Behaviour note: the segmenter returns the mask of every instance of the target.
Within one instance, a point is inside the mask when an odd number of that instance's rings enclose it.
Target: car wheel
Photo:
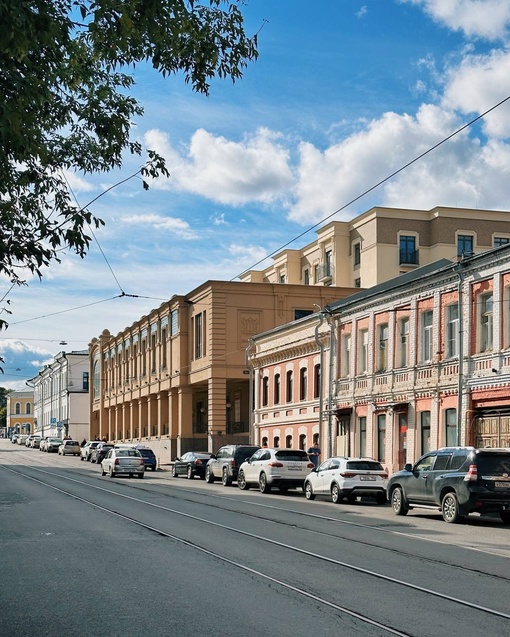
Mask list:
[[[501,519],[504,524],[510,524],[510,511],[500,511],[500,515],[499,513]]]
[[[173,477],[177,478],[178,476],[178,475],[175,465],[174,465],[172,469],[172,477]]]
[[[187,471],[187,478],[189,479],[193,479],[194,477],[193,471],[191,466],[188,466]]]
[[[91,461],[91,456],[89,455],[88,454],[86,459],[88,463],[89,462]]]
[[[232,480],[228,473],[228,469],[227,468],[223,468],[222,475],[222,485],[225,486],[229,486],[232,484]]]
[[[80,460],[83,461],[84,460],[83,456],[80,456]]]
[[[111,467],[109,470],[109,476],[110,478],[114,478],[115,477],[115,473],[112,469]]]
[[[247,482],[246,481],[245,476],[243,471],[240,471],[238,475],[237,484],[239,489],[244,490],[248,490],[249,486]]]
[[[138,476],[139,479],[143,479],[144,477],[144,473],[139,473]]]
[[[304,486],[304,490],[305,496],[307,500],[314,500],[315,496],[311,483],[307,481]]]
[[[331,499],[333,503],[338,504],[342,500],[342,496],[339,487],[337,483],[334,483],[331,487]]]
[[[268,483],[267,481],[267,477],[265,473],[261,473],[259,479],[259,489],[261,493],[269,493],[271,489],[271,487]]]
[[[405,501],[402,489],[400,487],[396,487],[391,494],[391,503],[394,513],[398,516],[403,516],[407,514],[409,509]]]
[[[460,521],[462,517],[459,510],[459,506],[457,497],[454,492],[448,492],[443,498],[441,505],[441,510],[443,518],[447,523],[456,523]]]
[[[210,484],[214,482],[215,479],[210,467],[206,467],[206,469],[205,478],[206,482]]]
[[[382,505],[386,503],[387,499],[385,493],[380,493],[376,495],[375,499],[377,504]]]

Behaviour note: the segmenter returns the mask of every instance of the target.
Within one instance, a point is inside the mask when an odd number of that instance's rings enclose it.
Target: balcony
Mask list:
[[[419,266],[419,250],[399,249],[399,265],[410,265]]]
[[[323,263],[317,266],[317,278],[319,282],[326,282],[331,281],[334,273],[334,269],[332,264],[328,263]]]

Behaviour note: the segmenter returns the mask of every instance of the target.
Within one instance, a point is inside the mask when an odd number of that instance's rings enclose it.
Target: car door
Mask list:
[[[436,458],[436,452],[431,452],[419,459],[413,467],[411,473],[406,477],[404,489],[405,489],[405,497],[408,502],[422,503],[427,501],[428,486],[427,485],[428,478]]]
[[[245,476],[246,481],[252,483],[257,483],[258,481],[261,466],[265,457],[270,458],[270,453],[266,449],[261,449],[254,454],[251,458],[251,460],[244,465],[243,469]]]
[[[312,484],[313,491],[317,494],[322,494],[329,491],[330,477],[330,469],[333,461],[329,459],[324,462],[320,464],[316,471],[311,474],[310,477]],[[339,463],[337,460],[336,467],[337,469],[339,467]]]
[[[114,449],[110,449],[102,463],[101,462],[104,471],[108,471],[112,465],[112,458],[114,451]]]

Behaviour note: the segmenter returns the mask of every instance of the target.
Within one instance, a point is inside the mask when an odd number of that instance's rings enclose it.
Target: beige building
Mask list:
[[[17,391],[7,394],[6,416],[7,434],[10,437],[13,433],[30,434],[34,433],[34,395],[33,391]]]
[[[125,442],[147,443],[154,450],[161,463],[167,463],[187,450],[215,450],[228,442],[247,443],[250,437],[251,398],[249,372],[246,362],[246,350],[250,338],[258,333],[300,318],[352,293],[351,288],[214,281],[208,281],[186,295],[174,297],[114,336],[107,329],[89,344],[91,386],[90,399],[90,436]]]
[[[262,271],[250,270],[240,277],[243,282],[263,282],[329,286],[360,287],[367,288],[443,258],[454,260],[461,255],[476,254],[510,242],[510,212],[446,207],[438,207],[428,210],[402,209],[375,207],[348,222],[334,221],[317,230],[317,240],[300,249],[285,250],[274,256],[272,265]]]

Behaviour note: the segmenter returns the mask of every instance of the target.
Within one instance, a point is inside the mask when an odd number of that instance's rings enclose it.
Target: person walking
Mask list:
[[[313,444],[313,446],[308,449],[307,454],[308,454],[311,461],[315,466],[315,468],[317,468],[319,464],[320,454],[321,456],[321,450],[317,441]]]

